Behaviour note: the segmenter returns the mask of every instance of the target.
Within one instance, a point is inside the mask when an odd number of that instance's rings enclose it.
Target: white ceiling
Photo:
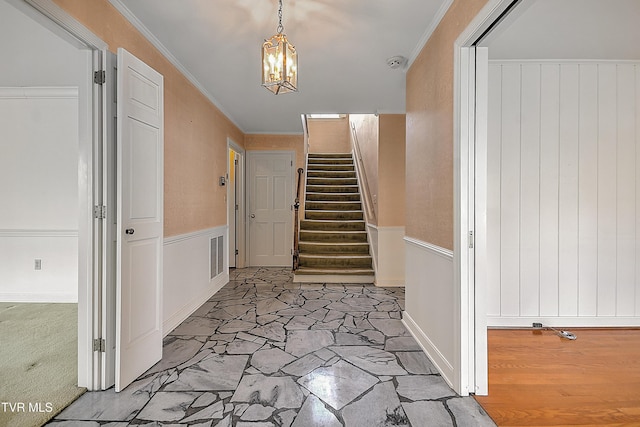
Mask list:
[[[589,59],[612,60],[640,60],[640,0],[524,0],[488,37],[481,45],[489,46],[490,59]]]
[[[385,59],[398,55],[413,59],[452,0],[283,0],[284,9],[283,22],[287,36],[296,47],[299,57],[299,92],[275,96],[261,86],[260,48],[264,39],[276,33],[278,0],[110,0],[126,17],[149,30],[147,35],[173,56],[209,96],[246,133],[297,133],[302,131],[300,115],[304,113],[401,113],[405,111],[405,70],[388,68]]]

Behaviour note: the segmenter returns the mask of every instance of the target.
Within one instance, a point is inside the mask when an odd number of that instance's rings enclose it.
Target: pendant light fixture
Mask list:
[[[270,38],[265,40],[262,47],[262,85],[275,94],[291,92],[297,92],[297,54],[295,48],[287,39],[282,22],[282,0],[279,0],[279,5],[278,16],[279,22],[276,34]]]

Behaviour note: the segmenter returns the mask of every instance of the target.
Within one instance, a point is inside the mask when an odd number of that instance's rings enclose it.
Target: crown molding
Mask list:
[[[188,70],[155,36],[120,0],[109,0],[110,3],[156,48],[168,60],[218,109],[242,132],[247,133],[237,122],[223,107],[214,97]]]
[[[408,59],[407,64],[404,68],[405,71],[409,69],[424,47],[437,27],[452,4],[454,0],[445,0],[441,5],[430,24],[425,31]]]

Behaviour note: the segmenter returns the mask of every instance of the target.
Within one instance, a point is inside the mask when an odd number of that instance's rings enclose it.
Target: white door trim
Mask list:
[[[101,88],[94,84],[93,93],[93,100],[87,104],[90,111],[81,112],[93,119],[91,132],[92,136],[91,140],[81,137],[79,147],[79,160],[80,170],[86,171],[79,181],[79,220],[78,243],[79,256],[78,265],[79,274],[78,293],[78,384],[90,390],[100,389],[100,373],[97,353],[93,351],[92,344],[96,327],[96,299],[98,291],[95,287],[94,255],[97,243],[92,207],[100,202],[96,199],[95,189],[100,168],[97,157],[106,131],[102,126]],[[79,45],[94,51],[94,71],[99,69],[106,54],[108,45],[51,0],[9,0],[15,5],[45,26],[59,34],[66,30],[64,36],[69,40],[69,33]]]
[[[488,384],[486,358],[487,349],[486,338],[486,312],[482,303],[484,296],[483,289],[478,287],[475,279],[474,268],[475,262],[473,249],[469,249],[470,240],[468,231],[474,231],[474,217],[487,214],[479,211],[475,201],[473,183],[475,178],[470,167],[470,159],[476,159],[475,155],[477,123],[482,114],[477,112],[475,106],[476,97],[475,54],[472,50],[474,44],[501,16],[512,4],[514,0],[489,0],[483,8],[460,35],[454,45],[454,220],[454,286],[457,290],[460,324],[456,326],[460,333],[459,339],[456,343],[456,353],[460,355],[460,370],[456,378],[457,386],[460,394],[475,393],[479,395],[488,393]],[[486,120],[486,108],[483,116]]]

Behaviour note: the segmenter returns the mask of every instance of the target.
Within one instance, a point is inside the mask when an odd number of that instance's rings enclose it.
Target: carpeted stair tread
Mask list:
[[[305,200],[305,212],[304,219],[300,221],[299,266],[294,277],[301,281],[310,281],[309,276],[314,276],[320,280],[335,283],[372,283],[374,276],[369,246],[357,177],[351,154],[334,153],[330,154],[310,153],[307,160],[307,169]],[[342,280],[345,275],[350,278]]]
[[[305,219],[326,220],[364,220],[363,210],[315,210],[309,209],[305,211]]]
[[[347,211],[362,210],[362,206],[361,202],[357,201],[349,201],[345,202],[335,201],[307,201],[305,208],[306,211],[312,210],[329,211]]]
[[[352,230],[353,231],[365,231],[365,222],[362,220],[324,220],[306,219],[301,221],[301,229],[308,230],[342,231]]]
[[[332,231],[310,230],[300,230],[300,241],[309,242],[367,242],[367,235],[366,231]]]
[[[350,153],[309,153],[308,156],[310,158],[352,158],[352,154]]]
[[[320,185],[308,185],[307,188],[308,191],[316,193],[359,193],[359,189],[357,185],[334,185],[330,186]]]
[[[363,268],[356,268],[346,269],[342,268],[338,269],[322,269],[306,267],[300,267],[296,272],[296,274],[302,274],[325,275],[323,274],[332,275],[373,275],[374,273],[373,269]]]
[[[307,178],[321,178],[325,177],[336,178],[357,178],[355,171],[337,171],[315,170],[309,170],[307,174]]]
[[[300,242],[300,253],[311,254],[369,254],[369,247],[367,242],[344,242],[339,244],[332,242],[308,242]]]
[[[360,193],[320,193],[306,192],[306,201],[343,201],[360,202]]]

